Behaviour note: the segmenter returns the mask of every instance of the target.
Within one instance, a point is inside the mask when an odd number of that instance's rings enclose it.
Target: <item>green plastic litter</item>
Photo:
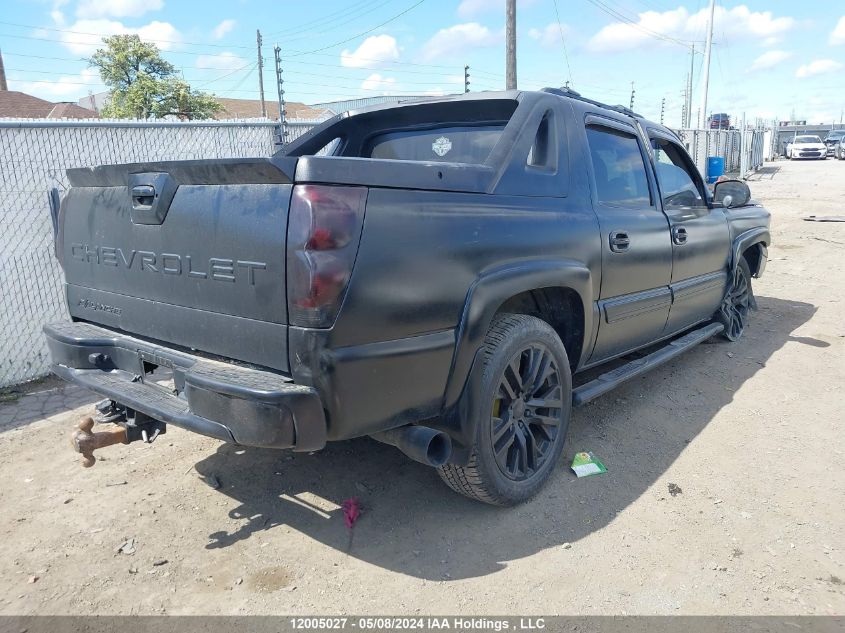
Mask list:
[[[602,474],[607,472],[605,465],[591,452],[580,452],[575,455],[572,463],[571,468],[579,478],[598,474]]]

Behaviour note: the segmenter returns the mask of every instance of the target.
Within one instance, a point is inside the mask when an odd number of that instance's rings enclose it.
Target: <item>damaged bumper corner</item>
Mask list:
[[[219,362],[152,343],[84,322],[45,325],[44,330],[51,356],[53,373],[66,380],[85,387],[126,407],[156,420],[239,445],[273,448],[291,448],[297,451],[312,451],[322,448],[326,441],[326,421],[322,404],[314,389],[293,383],[290,378],[276,373]],[[167,390],[157,384],[144,382],[146,374],[158,367],[172,369],[175,389]]]

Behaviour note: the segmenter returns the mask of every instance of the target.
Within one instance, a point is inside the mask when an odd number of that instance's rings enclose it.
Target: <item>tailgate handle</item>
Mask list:
[[[151,208],[156,195],[155,188],[150,185],[140,185],[132,188],[131,196],[132,196],[133,209],[143,208],[146,209]]]
[[[159,225],[163,223],[179,185],[177,181],[167,172],[129,173],[128,187],[131,200],[131,220],[133,224],[154,225]]]

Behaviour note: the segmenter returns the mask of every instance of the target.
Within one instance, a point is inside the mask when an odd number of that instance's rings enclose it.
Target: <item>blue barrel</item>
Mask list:
[[[720,176],[724,175],[725,171],[725,161],[724,157],[717,156],[707,157],[707,183],[715,183]]]

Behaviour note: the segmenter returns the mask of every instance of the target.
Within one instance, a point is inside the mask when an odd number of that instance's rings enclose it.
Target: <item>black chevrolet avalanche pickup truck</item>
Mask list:
[[[750,280],[764,271],[770,239],[768,211],[749,200],[748,186],[738,181],[719,182],[711,194],[675,133],[622,107],[603,105],[564,88],[475,94],[350,111],[324,122],[270,158],[183,161],[70,169],[71,188],[53,208],[57,255],[63,267],[71,321],[44,326],[55,374],[104,396],[94,417],[113,431],[92,432],[93,416],[83,420],[72,438],[90,466],[95,448],[118,442],[151,441],[170,424],[239,445],[314,451],[333,441],[369,435],[436,469],[453,490],[489,504],[510,505],[536,494],[559,461],[572,409],[718,333],[733,341],[741,336],[754,302]],[[592,379],[573,382],[573,375],[617,358],[612,368]]]

